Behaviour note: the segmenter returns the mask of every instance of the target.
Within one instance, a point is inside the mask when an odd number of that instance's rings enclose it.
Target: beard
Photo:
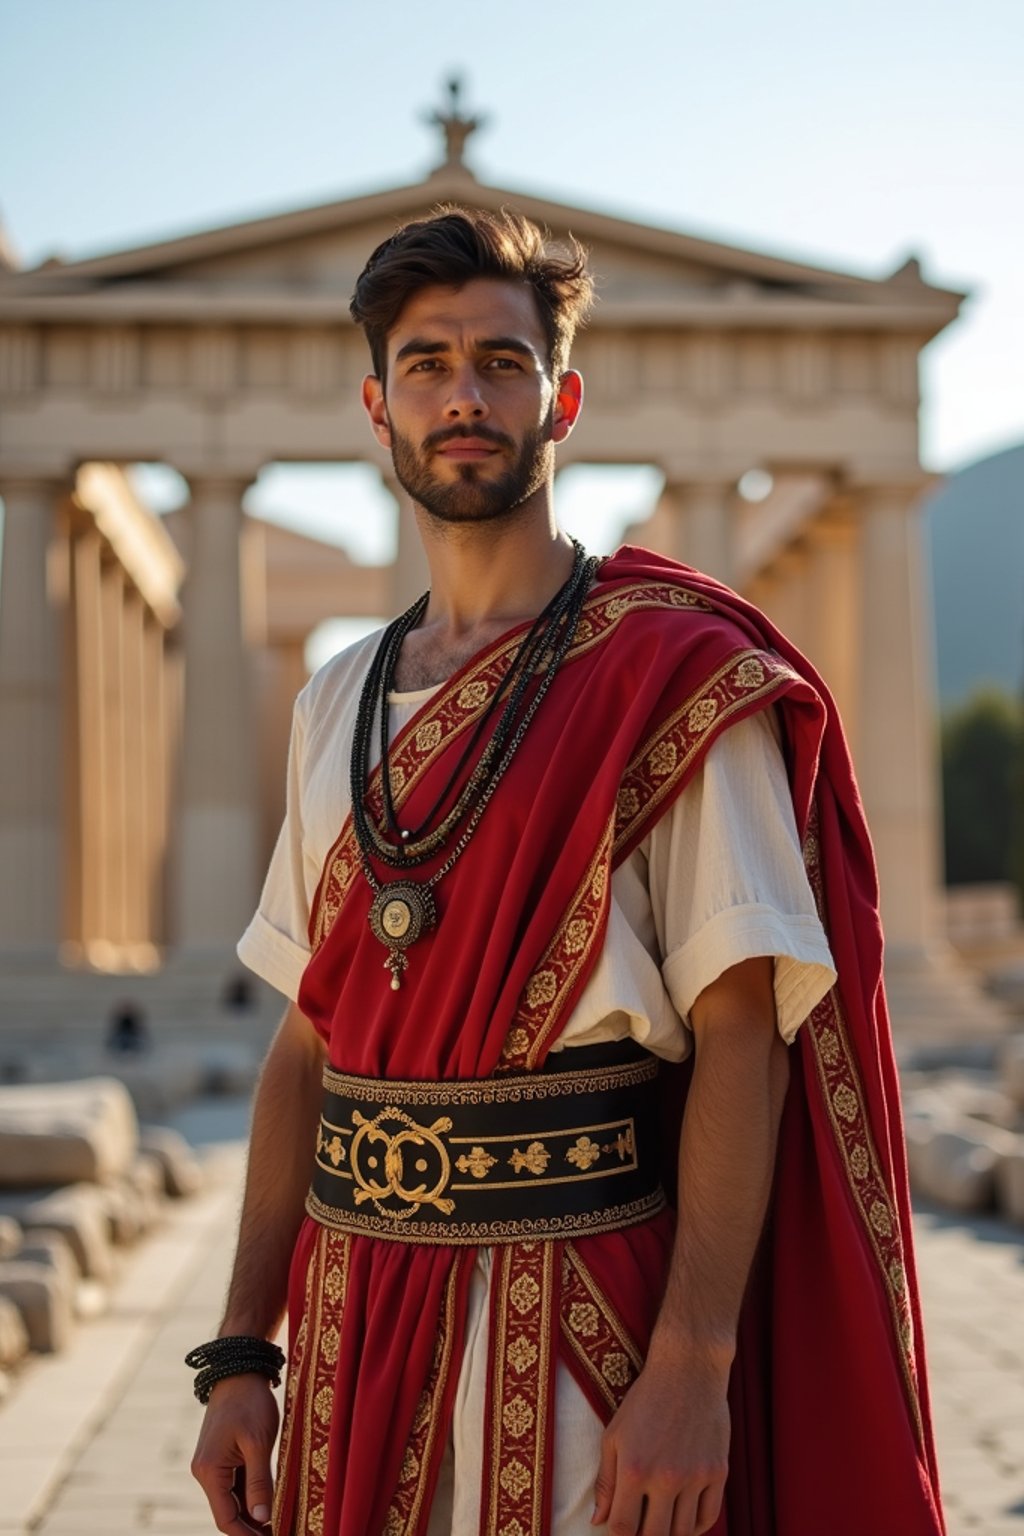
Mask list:
[[[456,480],[441,480],[429,469],[429,450],[460,437],[482,438],[504,449],[517,449],[512,438],[480,427],[450,430],[430,435],[419,454],[411,441],[392,427],[392,461],[397,480],[413,501],[438,522],[453,526],[509,518],[547,482],[552,471],[553,445],[548,434],[537,427],[527,430],[508,468],[495,479],[480,473],[491,461],[459,463]]]

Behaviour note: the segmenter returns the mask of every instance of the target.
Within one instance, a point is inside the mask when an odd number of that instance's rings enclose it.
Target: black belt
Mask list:
[[[425,1082],[370,1079],[324,1069],[325,1096],[317,1138],[315,1170],[305,1209],[318,1221],[336,1229],[413,1243],[482,1244],[569,1237],[617,1229],[646,1219],[666,1203],[659,1181],[657,1059],[629,1041],[613,1045],[568,1049],[549,1059],[543,1071],[481,1079]]]

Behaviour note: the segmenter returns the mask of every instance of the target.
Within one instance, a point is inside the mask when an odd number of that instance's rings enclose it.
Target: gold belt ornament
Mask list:
[[[355,1186],[354,1201],[357,1207],[370,1199],[381,1214],[389,1214],[400,1220],[415,1215],[422,1205],[433,1205],[445,1215],[451,1215],[455,1201],[442,1195],[451,1177],[451,1161],[441,1136],[452,1128],[452,1119],[442,1115],[429,1127],[420,1125],[402,1110],[389,1105],[370,1121],[358,1109],[352,1112],[352,1123],[358,1127],[352,1138],[349,1160]],[[404,1182],[406,1175],[403,1150],[407,1145],[413,1158],[413,1148],[432,1154],[435,1164],[433,1182],[421,1180],[416,1188],[408,1189]],[[430,1166],[426,1156],[415,1156],[414,1176],[426,1173]],[[404,1204],[396,1210],[385,1210],[382,1202],[392,1195]],[[375,1177],[379,1159],[370,1148],[382,1154],[385,1183]],[[396,1132],[384,1128],[388,1120],[399,1122],[404,1128]]]
[[[317,1136],[315,1168],[306,1210],[316,1219],[335,1228],[404,1241],[454,1244],[507,1242],[526,1237],[556,1237],[610,1229],[648,1218],[665,1202],[658,1178],[656,1058],[631,1045],[567,1050],[560,1059],[580,1059],[572,1068],[477,1080],[413,1082],[359,1078],[324,1069],[325,1099]]]

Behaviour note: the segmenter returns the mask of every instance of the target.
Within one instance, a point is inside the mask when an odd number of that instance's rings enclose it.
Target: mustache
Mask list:
[[[439,430],[429,435],[424,441],[423,445],[426,450],[433,450],[448,442],[463,439],[472,439],[490,442],[500,447],[510,448],[514,446],[511,437],[482,425],[476,426],[465,425]]]

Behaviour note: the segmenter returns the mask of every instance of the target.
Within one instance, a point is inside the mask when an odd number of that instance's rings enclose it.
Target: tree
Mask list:
[[[946,714],[941,731],[946,878],[949,885],[1019,879],[1024,875],[1022,849],[1024,842],[1024,704],[1000,689],[990,686],[976,691],[964,704]]]

